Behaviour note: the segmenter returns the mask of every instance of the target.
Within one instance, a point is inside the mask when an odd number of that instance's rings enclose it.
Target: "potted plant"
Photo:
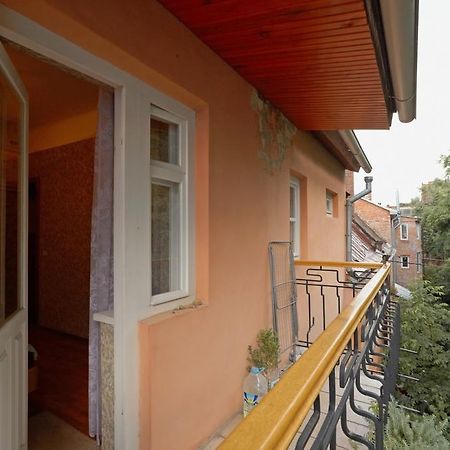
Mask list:
[[[254,349],[250,344],[248,347],[248,354],[249,352],[248,361],[252,367],[263,368],[263,372],[268,381],[268,389],[272,388],[279,378],[278,366],[280,349],[278,335],[271,329],[261,329],[257,336],[257,345]]]

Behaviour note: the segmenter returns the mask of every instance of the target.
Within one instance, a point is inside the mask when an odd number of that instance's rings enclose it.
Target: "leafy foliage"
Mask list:
[[[268,371],[277,367],[279,360],[279,353],[280,349],[278,335],[271,329],[261,329],[257,336],[257,347],[253,348],[250,344],[248,347],[249,356],[248,361],[252,366],[262,368]]]
[[[402,404],[424,412],[432,413],[440,420],[446,419],[450,412],[450,310],[447,304],[441,302],[444,288],[433,286],[428,280],[414,287],[411,300],[400,300],[402,311],[402,347],[416,351],[417,355],[406,353],[401,354],[399,371],[403,374],[419,378],[419,382],[400,378],[396,396]]]
[[[440,265],[433,265],[429,264],[425,266],[424,278],[429,281],[433,285],[438,286],[442,286],[444,294],[442,298],[447,304],[450,304],[450,258],[448,258]]]
[[[409,414],[399,407],[395,402],[391,402],[389,406],[389,415],[385,433],[384,450],[450,450],[450,444],[445,437],[448,426],[447,419],[441,422],[437,421],[435,417],[428,415],[422,416]]]
[[[424,255],[427,258],[435,259],[443,261],[441,265],[426,264],[424,268],[424,278],[431,281],[434,285],[442,285],[445,289],[445,301],[450,304],[450,153],[447,155],[442,155],[440,160],[445,172],[445,177],[442,179],[436,179],[422,187],[422,200],[417,199],[413,202],[417,214],[422,217],[422,236]]]

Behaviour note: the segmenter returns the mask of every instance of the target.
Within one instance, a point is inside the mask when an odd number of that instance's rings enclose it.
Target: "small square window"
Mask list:
[[[401,256],[401,267],[404,268],[409,268],[409,257],[407,256]]]

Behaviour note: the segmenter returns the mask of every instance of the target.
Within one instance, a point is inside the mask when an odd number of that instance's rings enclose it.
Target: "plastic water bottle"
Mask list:
[[[244,382],[243,397],[243,414],[245,418],[249,413],[255,406],[259,404],[262,399],[267,392],[268,386],[266,377],[263,374],[263,369],[254,367],[252,367],[249,374],[246,378]]]

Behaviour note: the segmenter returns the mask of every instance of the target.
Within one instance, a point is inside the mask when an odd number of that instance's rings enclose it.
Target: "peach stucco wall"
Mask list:
[[[270,240],[286,240],[289,236],[289,175],[296,175],[302,179],[302,227],[304,235],[302,258],[344,260],[344,203],[345,199],[344,168],[309,134],[301,131],[295,138],[295,143],[281,169],[273,174],[268,173],[258,154],[259,146],[256,116],[250,106],[251,86],[154,0],[121,1],[55,0],[16,1],[6,0],[6,4],[183,102],[197,111],[197,156],[200,164],[197,176],[197,295],[206,305],[197,309],[169,314],[143,322],[140,326],[141,382],[140,449],[194,449],[240,408],[241,388],[246,366],[247,345],[254,342],[258,330],[271,324],[270,290],[267,249]],[[325,189],[338,193],[338,217],[327,217],[325,210]]]

